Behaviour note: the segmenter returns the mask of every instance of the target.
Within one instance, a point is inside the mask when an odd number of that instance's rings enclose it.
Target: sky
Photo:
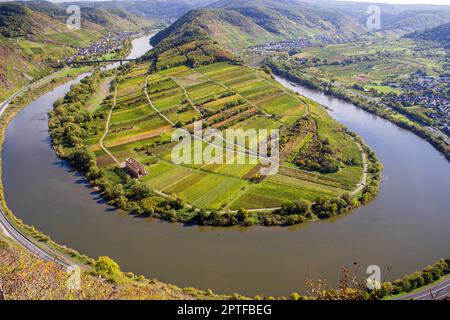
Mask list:
[[[399,4],[425,4],[444,5],[450,5],[450,0],[369,0],[371,1],[365,0],[339,0],[342,1],[363,2],[378,2],[382,3]]]
[[[450,5],[450,0],[337,0],[340,1],[363,2],[369,2],[373,3],[377,2],[381,3],[400,4],[424,4],[445,5]],[[78,1],[76,0],[51,0],[49,1],[55,2]],[[110,1],[112,0],[86,0],[88,1]],[[0,0],[0,2],[9,1],[11,0]]]

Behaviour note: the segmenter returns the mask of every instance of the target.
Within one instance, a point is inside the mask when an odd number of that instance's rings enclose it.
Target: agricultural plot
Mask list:
[[[361,154],[356,144],[319,106],[310,105],[298,96],[285,89],[265,75],[252,68],[224,63],[217,63],[193,69],[183,66],[165,70],[154,74],[147,74],[148,65],[138,65],[129,73],[117,79],[116,103],[113,109],[104,143],[110,152],[121,162],[130,157],[137,159],[147,167],[148,175],[140,178],[141,182],[160,192],[169,195],[175,194],[183,196],[193,206],[207,209],[272,208],[297,199],[307,199],[312,201],[319,196],[329,198],[342,195],[355,189],[362,173],[362,165],[343,165],[341,170],[332,174],[321,174],[300,169],[292,161],[302,147],[318,139],[327,139],[336,151],[334,155],[343,161],[353,158],[361,159]],[[203,134],[209,128],[217,129],[225,135],[226,129],[279,129],[282,141],[281,166],[278,174],[271,176],[260,176],[261,165],[260,160],[238,164],[239,152],[248,152],[248,141],[236,141],[230,146],[219,140],[223,154],[232,151],[240,151],[235,154],[233,164],[221,163],[216,160],[225,158],[214,153],[214,161],[210,162],[174,164],[170,155],[177,143],[171,141],[172,132],[179,127],[193,133],[194,121],[203,120]],[[98,147],[97,136],[92,138],[91,150],[95,152],[99,164],[103,167],[112,169],[114,165],[107,153]],[[204,149],[213,145],[204,139],[201,144]],[[194,150],[190,156],[194,159]],[[309,118],[309,122],[301,121]]]
[[[327,62],[323,65],[309,67],[304,69],[305,73],[326,80],[333,79],[346,84],[352,84],[357,83],[366,85],[368,89],[372,88],[382,93],[397,92],[399,91],[382,85],[383,80],[389,77],[404,77],[414,72],[419,69],[425,70],[429,75],[436,75],[436,70],[439,70],[439,64],[436,59],[431,58],[418,57],[415,53],[415,46],[413,41],[406,39],[391,38],[388,36],[381,39],[374,38],[370,41],[353,42],[323,46],[315,46],[306,48],[300,53],[295,56],[299,59],[310,59],[317,58]],[[343,64],[341,62],[347,60],[352,62]]]

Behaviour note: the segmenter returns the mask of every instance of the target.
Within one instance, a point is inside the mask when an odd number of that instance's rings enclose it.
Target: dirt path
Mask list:
[[[170,123],[171,126],[175,127],[175,124],[163,114],[155,107],[150,98],[148,92],[147,88],[148,86],[148,80],[150,76],[149,74],[146,79],[144,91],[147,99],[151,107],[165,120],[169,123]]]
[[[368,169],[367,156],[362,147],[361,144],[355,141],[361,151],[362,158],[363,162],[363,172],[360,183],[358,184],[356,189],[350,193],[351,196],[355,195],[361,191],[363,190],[367,183],[367,173]]]
[[[113,105],[108,114],[108,115],[105,127],[105,131],[100,140],[99,141],[100,147],[113,159],[116,164],[120,164],[120,163],[114,155],[108,150],[104,144],[104,140],[108,134],[109,130],[109,126],[112,114],[114,109],[116,105],[117,92],[118,88],[119,85],[117,84],[115,88],[113,103]]]
[[[197,113],[201,115],[201,113],[200,111],[195,104],[191,99],[185,87],[180,84],[174,77],[170,77],[170,79],[174,81],[179,87],[183,89],[185,96],[191,106]]]

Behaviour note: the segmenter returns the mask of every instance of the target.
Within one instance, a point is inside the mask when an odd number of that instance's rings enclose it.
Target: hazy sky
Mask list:
[[[339,0],[342,1],[363,2],[379,2],[383,3],[400,4],[426,4],[445,5],[450,5],[450,0],[373,0],[369,1],[365,0]]]
[[[378,2],[382,3],[401,4],[425,4],[446,5],[450,5],[450,0],[337,0],[340,1],[363,2],[373,2],[371,3]],[[76,1],[78,0],[51,0],[49,1],[55,2]],[[88,1],[109,1],[111,0],[86,0]],[[8,1],[12,1],[10,0],[0,0],[0,2]]]

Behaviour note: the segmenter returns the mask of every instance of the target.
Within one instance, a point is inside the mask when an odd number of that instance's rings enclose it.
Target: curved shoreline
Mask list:
[[[46,261],[54,262],[64,268],[77,265],[86,270],[89,269],[88,265],[92,265],[94,260],[72,249],[54,242],[51,238],[16,217],[8,207],[5,199],[2,174],[3,170],[3,160],[0,155],[0,227],[4,234],[18,243],[34,255]],[[33,82],[22,88],[5,100],[0,103],[0,121],[6,119],[0,133],[0,152],[2,152],[7,127],[17,114],[34,101],[62,86],[69,84],[79,83],[82,79],[88,77],[95,68],[70,68],[66,67]],[[25,101],[14,106],[14,110],[7,109],[15,99],[21,99],[26,92],[28,94],[34,90],[38,91],[32,94],[32,98]],[[123,49],[122,53],[128,56],[133,55],[131,42]],[[118,62],[104,67],[107,68],[113,68],[119,66]],[[65,76],[64,73],[73,70],[75,72]],[[141,33],[134,38],[140,40]]]
[[[397,120],[384,112],[357,101],[350,96],[346,95],[341,95],[335,94],[335,91],[327,92],[321,87],[315,87],[309,79],[277,69],[273,64],[269,63],[268,66],[271,70],[271,72],[279,77],[283,77],[289,81],[309,89],[324,93],[326,95],[346,102],[352,104],[365,111],[371,114],[373,114],[390,122],[401,128],[409,131],[428,142],[431,145],[450,162],[450,146],[443,141],[442,143],[446,144],[447,148],[443,147],[439,142],[439,138],[430,133],[427,129],[420,124],[416,123],[410,125],[402,121]]]
[[[205,225],[217,227],[228,227],[238,225],[249,227],[254,225],[273,226],[302,224],[313,221],[327,219],[337,215],[349,212],[357,208],[362,204],[366,205],[375,198],[378,192],[381,169],[381,165],[368,146],[363,144],[362,140],[356,136],[352,137],[355,143],[361,151],[361,156],[363,161],[361,177],[354,190],[343,195],[320,199],[314,202],[301,200],[306,207],[298,206],[294,199],[274,208],[263,208],[251,209],[243,208],[239,210],[200,210],[187,203],[183,203],[172,209],[173,214],[168,212],[163,208],[153,207],[149,213],[141,206],[140,202],[127,195],[112,196],[109,186],[115,185],[99,167],[95,156],[86,154],[82,159],[89,156],[90,161],[85,160],[81,163],[77,154],[84,148],[82,142],[78,148],[67,148],[71,151],[64,151],[65,145],[59,134],[62,121],[51,112],[50,121],[55,121],[58,125],[50,126],[50,132],[53,139],[52,144],[59,157],[69,161],[84,175],[88,176],[92,185],[101,190],[101,193],[109,204],[135,215],[161,219],[171,222],[180,222],[187,225]],[[118,85],[114,89],[113,105],[108,112],[104,132],[99,142],[102,149],[118,164],[117,160],[103,143],[104,138],[109,130],[109,122],[112,111],[114,109]],[[147,92],[147,77],[144,91],[149,104],[162,118],[173,126],[175,125],[155,108]],[[170,206],[170,202],[176,199],[159,190],[152,190],[154,194],[161,196],[169,200],[166,206]],[[371,178],[367,184],[368,170],[367,153],[371,153],[370,161],[372,170],[369,174]],[[100,74],[92,77],[95,81],[99,81],[104,75]],[[293,93],[284,88],[283,90],[294,96]],[[57,108],[64,108],[68,105],[62,104]],[[97,172],[95,176],[90,175],[90,172]],[[305,102],[295,95],[300,102]],[[192,214],[186,215],[188,209]],[[86,94],[94,94],[87,90]],[[71,156],[75,153],[75,157]]]
[[[386,194],[395,195],[395,177],[389,161],[385,175],[385,184],[378,200],[367,207],[357,209],[361,212],[321,223],[312,223],[299,228],[253,228],[244,232],[241,228],[223,231],[206,228],[186,228],[157,222],[153,223],[109,213],[109,208],[93,209],[101,206],[84,186],[75,186],[77,179],[66,172],[66,168],[53,170],[52,174],[62,171],[58,178],[71,177],[67,183],[74,185],[70,190],[82,202],[77,204],[78,210],[68,212],[68,216],[56,211],[43,225],[38,222],[52,212],[52,208],[36,212],[37,216],[28,216],[14,198],[9,198],[19,217],[34,224],[61,243],[66,243],[94,257],[100,253],[111,256],[127,269],[185,286],[189,285],[206,288],[213,287],[220,292],[229,292],[234,289],[240,292],[264,292],[282,294],[302,287],[304,270],[308,265],[308,261],[315,264],[309,266],[311,274],[319,276],[322,268],[334,283],[333,271],[336,266],[351,263],[355,258],[364,263],[375,260],[383,266],[394,265],[390,278],[414,271],[448,253],[446,249],[440,250],[443,233],[440,242],[436,237],[447,224],[446,220],[436,220],[434,209],[430,211],[426,219],[435,224],[434,233],[429,234],[420,242],[411,242],[411,234],[418,231],[409,223],[420,218],[415,212],[399,217],[402,225],[401,230],[409,230],[408,240],[414,248],[415,256],[422,258],[412,260],[407,256],[408,248],[401,240],[402,234],[396,234],[396,213],[386,200]],[[436,177],[438,184],[433,191],[437,195],[429,201],[443,201],[446,197],[441,195],[440,189],[449,190],[439,184],[444,170],[448,168],[435,163],[436,158],[432,148],[426,147],[427,163],[442,169]],[[313,245],[318,236],[324,245],[330,243],[334,252],[331,266],[326,258],[327,252],[323,250],[320,260],[308,253],[318,248]],[[258,285],[251,281],[251,276],[225,258],[231,252],[240,265],[252,265],[252,273],[265,278],[264,284]],[[183,255],[191,251],[194,246],[199,253],[208,252],[208,261],[200,256]],[[389,154],[397,154],[405,148],[392,149],[388,144],[386,151],[379,154],[384,158]],[[175,259],[160,255],[157,248],[164,244],[165,251],[171,250]],[[213,281],[208,281],[208,269],[220,271],[220,277],[215,276]],[[403,171],[415,159],[404,159],[400,157],[404,161],[399,171]],[[42,190],[47,197],[46,203],[55,201],[50,193],[55,190]],[[84,240],[95,239],[87,243],[72,232],[81,228]],[[420,210],[422,206],[413,201],[413,207],[406,205],[405,210],[415,210],[414,205]],[[364,252],[372,251],[376,255],[370,259],[364,258]],[[381,246],[384,260],[373,251]],[[367,243],[368,239],[377,239],[377,245],[373,247]],[[282,252],[296,252],[295,256],[305,258],[299,260]],[[39,199],[33,199],[33,206],[38,210],[40,205]],[[393,259],[397,256],[408,263],[404,265]],[[62,219],[68,224],[54,225],[57,219]],[[429,145],[412,136],[411,140],[420,142],[420,146]],[[232,276],[222,270],[223,265],[233,272]],[[263,255],[256,254],[261,246],[265,248]],[[255,261],[265,261],[263,270]],[[368,144],[373,145],[375,140],[368,136]],[[66,201],[69,211],[74,201]],[[407,181],[412,176],[400,174]],[[385,228],[387,233],[373,232]],[[274,261],[286,261],[281,266]],[[12,170],[11,163],[9,158],[8,170]],[[56,195],[64,198],[64,191]],[[82,227],[77,220],[85,220]],[[272,281],[271,274],[277,277],[276,281]],[[352,249],[349,256],[345,248]],[[380,226],[379,221],[389,221]],[[405,134],[394,128],[395,133]],[[429,246],[435,248],[430,254]],[[390,245],[394,241],[399,243],[394,246]],[[357,133],[368,133],[357,129]],[[44,150],[49,147],[43,143]],[[289,265],[296,266],[294,271]],[[47,165],[55,167],[53,162]],[[421,240],[419,232],[416,238]],[[423,230],[428,230],[425,223]],[[427,245],[427,252],[422,250]],[[375,143],[378,152],[380,147]],[[24,196],[28,192],[25,187]],[[85,195],[80,197],[79,191]],[[360,240],[355,242],[355,236]]]

